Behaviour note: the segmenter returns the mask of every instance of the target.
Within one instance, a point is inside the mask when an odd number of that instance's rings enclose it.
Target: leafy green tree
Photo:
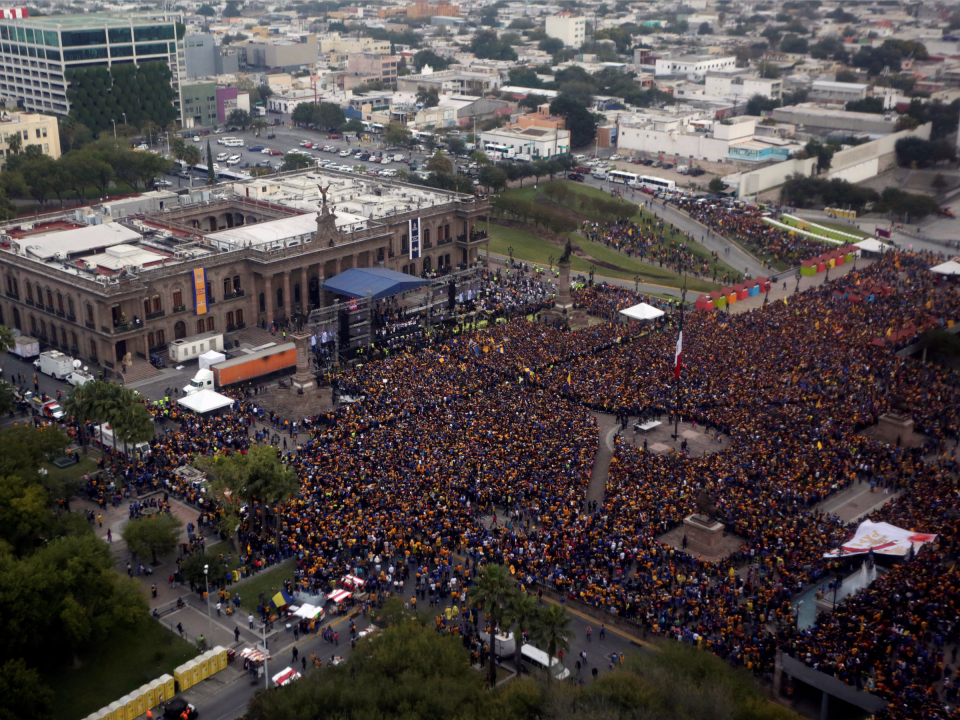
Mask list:
[[[363,133],[365,129],[361,121],[355,118],[352,118],[346,122],[342,129],[345,132],[359,134]]]
[[[345,663],[310,673],[288,687],[258,693],[247,709],[246,720],[315,720],[321,707],[323,716],[332,718],[365,717],[387,720],[436,720],[440,718],[457,718],[461,720],[485,720],[503,716],[497,713],[493,696],[484,689],[482,678],[470,668],[469,658],[461,642],[453,637],[441,635],[413,620],[403,619],[401,613],[390,613],[401,617],[377,635],[357,641],[357,647]]]
[[[718,194],[724,191],[725,186],[722,180],[718,177],[713,177],[708,184],[708,189],[713,193]]]
[[[425,165],[428,172],[445,175],[449,175],[453,173],[453,165],[450,159],[438,149],[427,161]]]
[[[7,549],[19,557],[28,555],[50,538],[50,533],[54,520],[53,516],[48,507],[49,495],[40,483],[35,471],[31,479],[15,476],[0,476],[0,547]]]
[[[199,7],[196,12],[200,15],[206,17],[212,17],[216,16],[216,10],[209,5],[205,4]]]
[[[130,520],[124,528],[122,536],[128,548],[138,555],[146,556],[150,554],[154,566],[158,565],[158,556],[166,555],[177,548],[183,523],[176,517],[168,513],[159,513],[148,517]]]
[[[700,35],[708,35],[712,33],[712,28],[709,22],[702,22],[699,27],[697,34]]]
[[[333,130],[337,130],[347,122],[343,111],[337,104],[326,102],[321,102],[317,107],[317,111],[315,123],[318,127]]]
[[[424,49],[417,52],[413,58],[413,66],[419,74],[425,66],[429,66],[432,70],[437,71],[446,70],[449,66],[449,61],[438,55],[432,49]]]
[[[225,8],[222,13],[224,17],[240,17],[241,13],[238,0],[228,0]]]
[[[439,104],[439,93],[437,88],[432,85],[428,87],[422,86],[418,86],[416,97],[416,102],[420,104],[425,108],[434,107]]]
[[[238,108],[231,111],[227,118],[227,125],[239,125],[244,132],[250,124],[252,119],[250,113],[242,109]]]
[[[459,156],[466,152],[466,142],[461,138],[454,136],[448,136],[446,140],[447,147],[451,154]]]
[[[538,43],[538,47],[541,51],[551,55],[555,55],[564,49],[564,45],[563,41],[557,38],[552,38],[548,37],[543,39]]]
[[[384,130],[384,136],[387,143],[391,145],[406,145],[410,143],[412,136],[410,129],[405,124],[397,122],[389,122]]]
[[[124,390],[122,397],[127,403],[112,421],[116,439],[130,447],[142,442],[147,442],[153,439],[155,430],[152,417],[138,397],[133,395],[132,391]]]
[[[36,720],[51,720],[54,697],[53,691],[44,683],[36,670],[29,667],[23,659],[16,659],[5,662],[0,668],[0,696],[4,697],[0,710],[0,720],[22,720],[27,717]]]
[[[596,135],[597,123],[595,116],[591,113],[579,102],[559,95],[551,104],[550,109],[551,114],[560,116],[565,119],[566,128],[570,133],[571,148],[583,147],[593,141]]]
[[[22,151],[23,145],[22,139],[19,133],[12,133],[7,143],[9,151],[14,155],[18,155]]]
[[[199,148],[194,145],[190,145],[186,147],[184,154],[184,162],[191,167],[201,164],[202,158]]]
[[[301,102],[296,106],[291,114],[292,121],[297,125],[307,125],[315,122],[315,106],[309,102]]]
[[[285,156],[280,168],[281,171],[299,170],[316,166],[312,158],[298,153],[290,153]]]
[[[479,169],[478,178],[478,182],[490,191],[497,192],[505,188],[507,184],[508,180],[506,172],[502,169],[491,165],[488,159],[486,164],[482,164]]]
[[[847,102],[844,109],[849,112],[857,112],[883,114],[885,110],[884,107],[883,99],[878,97],[871,97],[860,100]]]
[[[495,31],[489,30],[481,30],[476,32],[470,46],[472,51],[476,57],[481,59],[508,60],[516,61],[518,57],[513,48],[508,44],[502,42]]]
[[[780,50],[785,53],[806,54],[808,51],[809,44],[807,39],[791,33],[784,36],[780,43]]]
[[[508,605],[518,591],[513,577],[505,566],[498,564],[488,564],[482,570],[478,576],[470,596],[473,601],[483,608],[485,618],[489,621],[491,638],[489,659],[490,687],[496,687],[496,644],[493,637],[504,624]]]

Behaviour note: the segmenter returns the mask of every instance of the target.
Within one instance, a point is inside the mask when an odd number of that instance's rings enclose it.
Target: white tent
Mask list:
[[[323,613],[323,609],[310,604],[304,604],[296,610],[293,614],[294,617],[299,617],[307,619],[312,619]]]
[[[880,253],[891,250],[891,246],[884,244],[873,238],[868,238],[853,244],[854,246],[866,252],[876,253]]]
[[[628,318],[635,320],[652,320],[664,315],[664,312],[646,303],[640,303],[640,304],[630,307],[621,311],[620,314]]]
[[[222,353],[212,350],[211,350],[199,356],[199,369],[204,370],[208,369],[213,365],[226,360],[226,356]]]
[[[938,273],[938,274],[955,276],[960,274],[960,262],[953,260],[931,267],[931,272]]]
[[[197,413],[201,414],[232,406],[234,402],[233,400],[212,390],[203,390],[179,399],[178,403],[184,407]]]

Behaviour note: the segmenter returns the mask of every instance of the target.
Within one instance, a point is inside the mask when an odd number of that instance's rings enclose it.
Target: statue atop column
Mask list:
[[[327,201],[327,193],[332,185],[328,183],[325,187],[319,184],[318,187],[321,197],[321,206],[317,213],[317,230],[314,239],[314,241],[322,245],[331,247],[337,244],[336,239],[338,234],[338,230],[336,226],[336,214],[329,209]]]

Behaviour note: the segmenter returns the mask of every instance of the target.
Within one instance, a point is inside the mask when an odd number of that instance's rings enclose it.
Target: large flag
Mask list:
[[[683,313],[681,312],[680,318],[680,323],[675,352],[675,379],[679,379],[681,370],[682,358],[682,343],[683,321]]]

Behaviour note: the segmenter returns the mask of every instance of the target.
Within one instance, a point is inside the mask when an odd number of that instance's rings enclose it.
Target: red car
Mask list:
[[[281,151],[273,149],[270,149],[268,153],[271,156],[282,156],[284,153]]]
[[[314,144],[313,143],[308,141],[308,142],[305,143],[304,147],[307,148],[313,148],[314,146]]]
[[[327,135],[327,139],[331,139],[336,140],[341,139],[341,135],[334,133]]]

